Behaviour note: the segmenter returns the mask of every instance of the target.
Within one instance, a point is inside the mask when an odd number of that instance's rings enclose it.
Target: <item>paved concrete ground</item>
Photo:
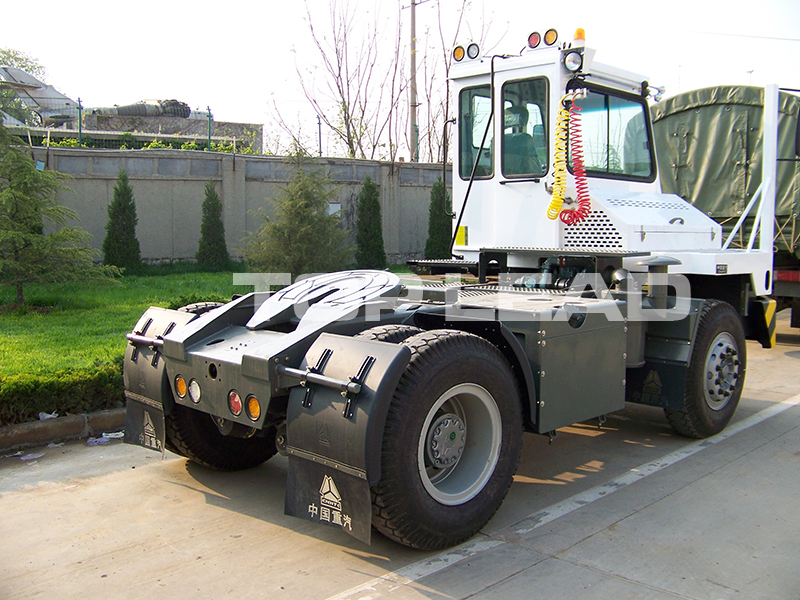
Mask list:
[[[580,423],[562,430],[552,446],[545,437],[527,435],[515,483],[499,512],[481,534],[462,547],[441,553],[423,553],[406,549],[375,535],[372,546],[365,546],[340,532],[283,515],[286,463],[281,457],[249,472],[224,474],[206,471],[169,454],[167,458],[114,440],[106,447],[74,442],[59,447],[26,449],[23,456],[0,458],[0,598],[314,598],[485,598],[800,599],[800,409],[800,337],[781,314],[779,347],[770,351],[748,342],[749,364],[745,394],[732,424],[721,437],[698,443],[672,434],[659,410],[634,405],[610,417],[603,427]]]

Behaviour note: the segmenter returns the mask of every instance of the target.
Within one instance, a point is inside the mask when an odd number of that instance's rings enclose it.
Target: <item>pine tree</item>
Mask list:
[[[346,244],[346,233],[341,227],[338,215],[328,215],[328,204],[335,196],[329,179],[321,173],[307,170],[302,158],[298,158],[297,166],[293,179],[274,200],[276,215],[274,221],[265,216],[262,227],[247,238],[244,256],[250,268],[273,273],[291,273],[294,278],[299,274],[329,272],[344,268],[352,260],[352,248]]]
[[[441,176],[431,189],[429,215],[428,237],[425,248],[425,259],[451,259],[450,249],[452,230],[451,205]]]
[[[356,264],[359,269],[386,269],[386,257],[382,232],[382,226],[381,209],[379,199],[379,191],[377,185],[367,176],[359,195],[357,212],[356,251]]]
[[[141,268],[140,246],[135,231],[138,221],[133,193],[125,170],[121,170],[118,175],[117,182],[114,189],[113,199],[108,208],[108,221],[106,227],[106,236],[102,244],[103,257],[103,264],[116,266],[134,272]]]
[[[205,187],[205,196],[202,207],[202,215],[201,232],[198,250],[195,256],[197,262],[200,267],[207,270],[222,270],[228,268],[230,262],[225,239],[224,225],[222,218],[222,202],[217,193],[213,182],[208,182]]]
[[[76,212],[58,204],[55,198],[57,190],[66,189],[61,182],[68,177],[58,172],[38,170],[28,154],[19,149],[22,141],[12,136],[0,124],[0,283],[15,287],[17,304],[21,305],[25,303],[24,286],[31,283],[46,283],[104,278],[120,273],[114,268],[96,268],[92,263],[96,251],[89,246],[89,234],[80,228],[65,226],[67,220],[77,219]],[[45,225],[56,231],[45,233]]]

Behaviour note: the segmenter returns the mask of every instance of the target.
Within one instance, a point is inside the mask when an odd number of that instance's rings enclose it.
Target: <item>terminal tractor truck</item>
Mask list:
[[[275,292],[253,292],[223,304],[195,304],[176,311],[150,307],[129,334],[124,366],[127,409],[125,441],[159,451],[169,450],[214,470],[252,469],[279,453],[289,458],[284,513],[337,528],[368,543],[373,529],[398,542],[422,550],[454,546],[476,534],[498,510],[513,480],[524,431],[553,436],[559,428],[612,413],[633,402],[662,408],[669,423],[681,434],[699,439],[722,432],[735,412],[746,378],[746,338],[773,345],[775,309],[792,305],[796,269],[794,226],[775,234],[776,208],[796,212],[791,197],[776,203],[778,163],[785,172],[797,163],[778,161],[779,133],[794,129],[789,159],[797,151],[797,101],[775,87],[746,90],[743,149],[738,161],[748,161],[742,196],[726,208],[723,191],[717,193],[713,210],[703,205],[702,182],[727,166],[710,145],[702,152],[702,116],[736,95],[702,96],[647,106],[654,90],[642,76],[596,62],[581,30],[567,43],[550,30],[532,34],[520,54],[484,56],[476,43],[455,48],[451,72],[457,140],[453,163],[454,224],[450,259],[414,262],[414,269],[471,276],[404,280],[389,271],[348,271],[307,277]],[[773,240],[782,235],[781,264]],[[788,285],[776,296],[776,278]],[[733,217],[722,223],[715,211]]]

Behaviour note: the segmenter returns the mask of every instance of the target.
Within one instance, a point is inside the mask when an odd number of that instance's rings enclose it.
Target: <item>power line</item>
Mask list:
[[[699,31],[680,29],[679,32],[695,35],[711,35],[727,37],[733,37],[753,39],[779,41],[800,42],[800,38],[792,38],[772,36],[762,36],[747,34],[732,33],[708,31]],[[669,29],[670,33],[676,31],[675,29]]]

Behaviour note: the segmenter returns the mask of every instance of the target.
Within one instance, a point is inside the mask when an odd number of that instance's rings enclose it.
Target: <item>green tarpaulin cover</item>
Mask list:
[[[691,91],[671,97],[651,107],[660,178],[663,191],[679,195],[723,224],[725,230],[729,232],[762,182],[762,162],[763,88],[748,86],[719,86]],[[794,160],[798,154],[798,118],[800,114],[800,97],[781,91],[779,99],[779,138],[778,157],[792,160],[778,162],[776,214],[776,247],[794,252],[799,232],[795,226],[800,207],[800,164]],[[741,238],[745,244],[750,227],[746,227]]]

